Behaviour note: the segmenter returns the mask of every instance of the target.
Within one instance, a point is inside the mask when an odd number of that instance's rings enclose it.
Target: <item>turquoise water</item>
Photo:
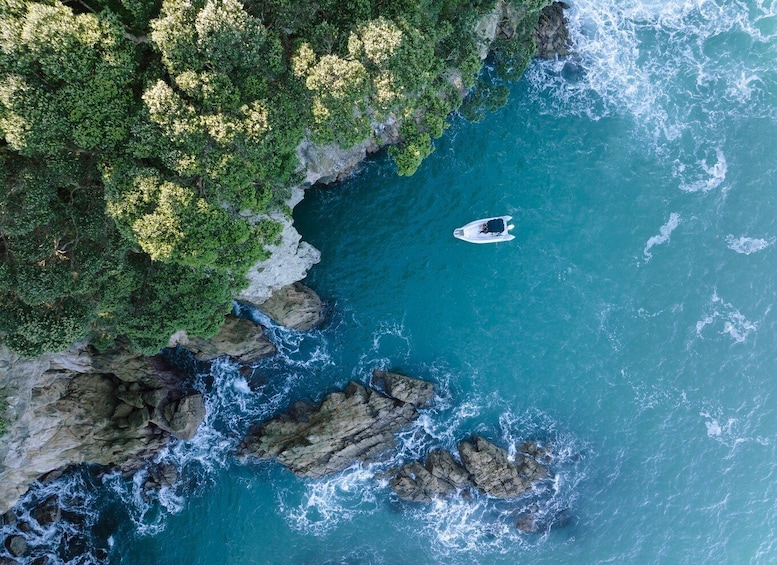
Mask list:
[[[115,563],[544,563],[765,563],[777,561],[777,401],[775,394],[777,315],[774,311],[777,226],[777,4],[770,0],[673,2],[580,0],[569,13],[579,55],[567,61],[536,63],[512,89],[509,105],[476,124],[453,117],[435,152],[412,178],[398,178],[385,156],[377,156],[351,179],[333,188],[311,189],[295,211],[296,227],[323,255],[305,282],[327,301],[332,313],[325,327],[305,335],[273,327],[272,336],[283,352],[246,378],[225,362],[195,380],[208,394],[208,420],[194,441],[175,445],[165,457],[181,465],[181,483],[150,501],[139,495],[139,488],[113,476],[93,488],[71,478],[71,489],[94,497],[93,537]],[[385,467],[352,469],[327,481],[302,481],[273,463],[238,465],[229,452],[249,425],[279,411],[301,398],[316,399],[353,379],[366,382],[373,367],[392,368],[439,383],[439,401],[400,442],[400,453],[389,465],[480,432],[506,447],[530,438],[555,446],[554,478],[533,498],[507,504],[483,498],[422,506],[400,503],[372,476]],[[472,245],[452,238],[453,229],[478,217],[512,214],[516,240],[495,245]],[[533,536],[514,529],[515,514],[531,506],[552,524]]]

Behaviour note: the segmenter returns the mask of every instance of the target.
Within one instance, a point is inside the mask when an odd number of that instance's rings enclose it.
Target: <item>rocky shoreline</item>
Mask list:
[[[120,349],[99,353],[85,343],[68,351],[27,360],[0,346],[0,391],[7,405],[2,416],[12,424],[0,441],[0,513],[10,520],[8,511],[32,482],[42,477],[53,477],[75,464],[92,463],[131,474],[147,465],[148,460],[173,439],[187,440],[194,436],[205,415],[205,404],[199,392],[187,387],[179,374],[160,356],[142,357]],[[287,415],[263,424],[238,447],[242,457],[273,457],[304,477],[322,476],[345,469],[356,461],[377,461],[395,446],[394,434],[413,422],[433,398],[433,385],[400,375],[377,372],[370,387],[353,382],[344,391],[330,394],[319,407],[298,403]],[[548,475],[545,448],[523,444],[514,460],[504,450],[478,436],[461,442],[457,454],[432,450],[424,462],[407,462],[388,481],[399,498],[421,502],[473,489],[491,496],[519,497]],[[275,217],[285,228],[270,260],[255,266],[249,274],[250,286],[235,299],[257,307],[276,323],[305,332],[322,322],[325,308],[316,293],[299,283],[321,256],[317,250],[302,240],[289,215],[279,214]],[[306,184],[293,189],[288,205],[292,208],[302,199],[306,185],[333,182],[350,174],[367,155],[398,141],[398,123],[375,124],[373,137],[353,148],[319,147],[303,141],[298,152]],[[277,352],[261,326],[230,314],[218,335],[206,340],[178,332],[170,338],[169,346],[189,349],[197,360],[205,363],[225,355],[247,365]],[[567,54],[569,48],[562,3],[556,2],[544,10],[534,37],[540,57],[554,57]],[[484,43],[489,44],[503,27],[504,7],[499,1],[484,30]],[[169,468],[149,473],[149,487],[173,480]],[[483,478],[478,470],[486,464],[498,469],[496,482]],[[18,539],[5,538],[5,549],[14,556],[21,555]],[[322,452],[304,444],[312,439],[331,444]],[[342,409],[350,415],[343,424]],[[380,425],[370,420],[377,414]]]

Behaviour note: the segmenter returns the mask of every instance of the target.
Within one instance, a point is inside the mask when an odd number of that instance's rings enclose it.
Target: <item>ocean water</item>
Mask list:
[[[777,561],[777,308],[777,3],[772,0],[723,1],[577,0],[568,13],[577,54],[565,60],[533,63],[503,108],[476,124],[453,115],[433,154],[412,178],[399,178],[383,154],[371,159],[356,176],[335,187],[310,189],[294,215],[301,235],[323,253],[305,281],[330,305],[325,326],[307,334],[271,327],[282,354],[259,364],[250,376],[224,361],[190,378],[207,396],[208,418],[194,440],[173,445],[161,458],[180,467],[179,483],[150,498],[120,476],[96,478],[84,468],[29,494],[31,502],[54,490],[65,494],[68,521],[26,534],[39,555],[52,546],[77,548],[56,558],[73,563],[160,564],[328,563],[771,563]],[[374,367],[390,368],[438,383],[438,402],[401,438],[397,457],[381,466],[353,468],[325,481],[302,480],[273,462],[239,464],[231,451],[250,424],[278,413],[297,399],[315,400],[352,380],[366,382]],[[421,456],[434,447],[452,448],[471,433],[483,434],[508,449],[529,438],[554,448],[553,478],[529,498],[507,503],[480,497],[418,505],[399,502],[374,475],[391,464]],[[494,245],[472,245],[452,238],[453,229],[479,217],[512,214],[516,240]],[[515,518],[529,509],[541,518],[538,534],[516,531]]]

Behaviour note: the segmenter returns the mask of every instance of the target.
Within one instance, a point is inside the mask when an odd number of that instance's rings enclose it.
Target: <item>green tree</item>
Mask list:
[[[9,146],[23,155],[53,154],[62,150],[109,150],[126,137],[132,117],[133,98],[131,85],[136,67],[134,46],[124,35],[124,27],[113,15],[75,14],[67,7],[58,3],[47,4],[30,2],[24,4],[26,9],[7,10],[0,22],[0,130]]]
[[[473,86],[480,64],[474,23],[494,6],[493,0],[321,0],[315,3],[299,0],[0,0],[0,340],[27,356],[60,349],[88,336],[96,346],[108,346],[118,337],[145,352],[157,351],[178,329],[204,337],[216,331],[252,264],[267,257],[267,246],[277,240],[279,228],[266,213],[281,206],[290,185],[299,180],[296,151],[303,137],[347,147],[366,140],[380,124],[399,123],[400,142],[389,150],[400,174],[411,175],[433,149],[432,140],[443,133],[446,116],[460,105],[462,90]],[[521,71],[533,49],[530,32],[547,0],[509,0],[511,13],[525,15],[496,45],[495,67],[506,77]],[[473,108],[490,107],[506,99],[507,88],[498,82],[475,90]]]

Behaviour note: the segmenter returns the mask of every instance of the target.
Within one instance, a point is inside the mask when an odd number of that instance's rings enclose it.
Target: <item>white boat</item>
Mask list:
[[[500,217],[487,218],[476,220],[454,230],[453,234],[456,238],[473,243],[479,244],[486,243],[493,243],[512,240],[515,236],[508,232],[515,227],[509,223],[513,216],[498,216]]]

